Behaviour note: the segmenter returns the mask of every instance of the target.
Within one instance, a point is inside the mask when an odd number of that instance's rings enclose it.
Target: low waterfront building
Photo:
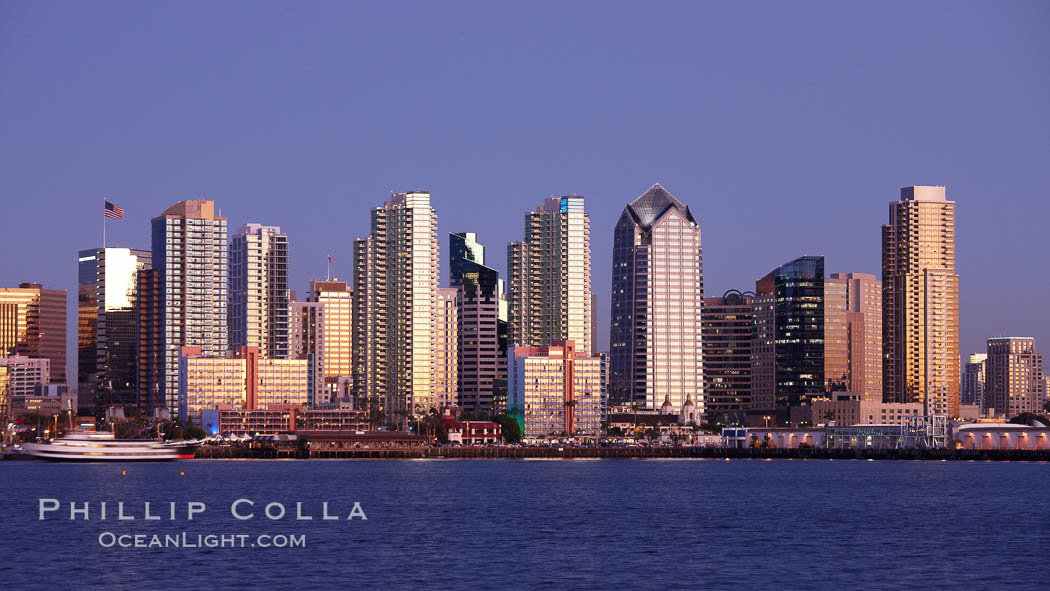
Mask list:
[[[454,414],[446,413],[441,416],[441,426],[447,430],[449,442],[459,443],[463,445],[483,445],[499,443],[502,439],[502,430],[499,423],[492,421],[467,421],[459,420]]]
[[[888,403],[872,401],[859,393],[845,392],[830,392],[829,397],[813,398],[807,408],[811,411],[810,425],[818,425],[833,422],[837,425],[878,424],[902,424],[910,417],[923,415],[922,403]]]
[[[508,352],[508,408],[511,415],[518,417],[524,440],[535,441],[558,436],[583,437],[597,437],[601,435],[601,424],[605,417],[607,397],[607,358],[604,354],[594,355],[577,353],[574,341],[570,340],[548,346],[514,346]]]
[[[12,418],[23,417],[29,415],[33,415],[48,416],[60,414],[67,410],[63,403],[62,399],[58,397],[42,396],[13,396],[11,399],[11,414]]]
[[[307,410],[304,406],[292,405],[275,405],[265,409],[254,409],[232,408],[225,406],[202,410],[201,415],[201,424],[205,431],[212,435],[233,436],[277,435],[284,434],[364,431],[368,429],[367,412],[345,409]]]
[[[1036,426],[1007,423],[972,423],[959,425],[953,431],[953,441],[956,449],[1001,450],[1045,450],[1050,449],[1050,429],[1046,426]]]
[[[242,347],[233,357],[206,357],[201,355],[201,349],[194,347],[182,347],[179,366],[179,418],[196,417],[204,410],[224,405],[233,408],[252,410],[277,405],[306,405],[309,399],[310,385],[310,366],[308,360],[296,359],[268,359],[260,357],[256,347]]]
[[[826,429],[773,427],[767,428],[732,427],[723,429],[722,438],[722,447],[735,448],[768,448],[789,449],[825,447]]]
[[[900,424],[887,425],[883,424],[852,424],[841,426],[827,425],[826,430],[826,446],[830,449],[895,449],[904,445],[904,431]]]

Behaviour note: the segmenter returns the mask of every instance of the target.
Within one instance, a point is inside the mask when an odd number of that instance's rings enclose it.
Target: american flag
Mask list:
[[[332,257],[331,255],[328,255],[328,263],[334,263],[336,262]]]
[[[106,200],[104,203],[104,217],[112,219],[124,219],[124,209]]]

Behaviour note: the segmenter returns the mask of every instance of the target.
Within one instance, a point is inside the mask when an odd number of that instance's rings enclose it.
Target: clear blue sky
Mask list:
[[[1035,335],[1050,354],[1050,239],[1050,2],[986,2],[514,3],[32,2],[0,2],[0,286],[31,280],[69,290],[74,310],[77,250],[100,245],[102,196],[126,208],[127,221],[110,223],[109,244],[149,248],[148,220],[179,199],[213,198],[235,227],[247,222],[281,225],[291,237],[294,289],[325,273],[325,254],[333,254],[339,274],[350,277],[353,238],[368,232],[368,211],[395,190],[429,189],[438,213],[443,264],[449,231],[477,231],[496,267],[505,269],[505,242],[522,237],[522,214],[550,195],[585,194],[592,221],[593,282],[601,302],[601,343],[606,346],[612,228],[623,206],[657,180],[691,207],[703,226],[706,293],[749,287],[773,266],[802,254],[825,254],[828,272],[880,272],[880,227],[902,184],[944,184],[957,206],[963,352],[982,351],[988,335]]]

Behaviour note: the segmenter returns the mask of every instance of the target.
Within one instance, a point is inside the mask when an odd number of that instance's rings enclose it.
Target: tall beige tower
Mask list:
[[[438,246],[436,236],[437,221],[429,192],[397,193],[381,207],[373,209],[371,235],[354,242],[354,305],[355,313],[353,333],[355,386],[356,395],[381,408],[390,422],[401,423],[409,416],[441,406],[435,390],[435,349],[438,288]]]
[[[928,412],[958,416],[960,380],[958,278],[955,267],[955,202],[946,200],[944,186],[912,186],[901,188],[901,200],[889,203],[889,224],[882,226],[883,300],[884,399],[889,402],[918,402],[926,404]]]
[[[580,354],[589,354],[592,345],[591,258],[589,234],[589,217],[584,208],[584,197],[580,196],[549,197],[539,208],[525,215],[525,238],[521,241],[508,244],[509,308],[510,318],[509,343],[526,346],[546,346],[566,340],[574,341]]]
[[[825,282],[826,306],[831,305],[828,301],[833,293],[842,298],[845,312],[846,364],[846,390],[860,394],[865,401],[882,402],[883,393],[882,328],[882,284],[873,274],[857,273],[834,273]],[[835,308],[841,307],[836,301]]]
[[[309,285],[308,303],[316,303],[321,309],[299,306],[294,307],[298,313],[307,315],[305,325],[301,324],[303,318],[299,319],[300,342],[310,343],[310,332],[314,338],[313,342],[316,375],[319,379],[315,386],[318,402],[330,401],[337,392],[340,378],[352,378],[352,350],[353,294],[345,281],[333,280],[312,280]],[[297,343],[298,352],[308,351],[307,345]],[[305,329],[307,337],[301,336]]]
[[[441,408],[449,408],[458,406],[458,383],[459,379],[458,368],[458,288],[438,288],[435,312],[434,355],[434,391],[436,405]]]

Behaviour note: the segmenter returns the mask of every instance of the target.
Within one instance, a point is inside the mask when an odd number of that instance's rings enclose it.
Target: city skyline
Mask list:
[[[769,7],[761,16],[743,7],[692,7],[692,18],[660,19],[667,42],[636,47],[613,43],[579,6],[567,10],[556,24],[494,6],[508,17],[498,36],[481,26],[464,39],[451,27],[427,28],[432,55],[397,47],[372,63],[356,56],[397,30],[421,30],[434,16],[428,7],[395,16],[379,6],[360,13],[297,14],[295,39],[332,39],[336,29],[378,19],[380,24],[287,54],[267,38],[284,16],[263,5],[254,28],[237,27],[235,11],[219,12],[209,19],[156,7],[97,8],[75,7],[41,20],[35,5],[9,6],[10,42],[26,50],[4,53],[0,68],[25,84],[3,89],[0,106],[22,115],[3,132],[4,249],[33,246],[0,261],[0,284],[11,286],[26,280],[68,291],[68,350],[72,352],[75,272],[70,253],[102,246],[97,203],[105,196],[126,209],[125,221],[109,221],[107,245],[149,249],[149,231],[141,222],[179,200],[214,199],[235,228],[249,222],[280,225],[290,239],[290,288],[302,293],[311,279],[325,278],[327,253],[337,260],[332,271],[349,282],[353,253],[348,238],[368,234],[367,210],[394,190],[418,187],[431,190],[439,218],[438,236],[473,230],[491,249],[520,236],[521,215],[547,196],[576,193],[587,196],[593,239],[592,288],[599,298],[599,349],[607,349],[612,227],[623,206],[656,181],[689,204],[705,230],[705,290],[712,295],[747,286],[775,265],[799,254],[824,254],[828,272],[880,273],[878,224],[885,222],[886,205],[903,185],[946,185],[957,210],[961,356],[984,351],[987,337],[1025,333],[1050,342],[1050,318],[1044,313],[1050,277],[1025,271],[1047,264],[1040,227],[1049,207],[1033,197],[1050,193],[1050,181],[1042,172],[1050,144],[1050,123],[1045,110],[1050,87],[1042,68],[1050,49],[1028,5],[954,7],[933,3],[917,6],[859,7]],[[467,93],[451,86],[446,75],[483,75],[504,92]],[[734,37],[729,23],[743,23],[762,42],[722,55]],[[630,32],[637,19],[612,8],[601,17],[612,31]],[[439,91],[420,101],[395,91],[408,79]],[[199,32],[199,43],[189,48],[164,32],[170,24]],[[531,39],[536,32],[562,39],[556,54]],[[156,40],[133,52],[123,50],[142,36]],[[688,22],[703,22],[703,36],[688,33]],[[506,277],[505,262],[497,254],[491,264]],[[40,221],[56,231],[39,241]],[[397,141],[398,132],[414,134],[416,142]],[[97,61],[75,51],[91,45]],[[564,84],[576,93],[548,92]],[[247,68],[258,59],[272,68]],[[117,134],[110,122],[127,121]],[[403,75],[383,78],[392,67]]]

